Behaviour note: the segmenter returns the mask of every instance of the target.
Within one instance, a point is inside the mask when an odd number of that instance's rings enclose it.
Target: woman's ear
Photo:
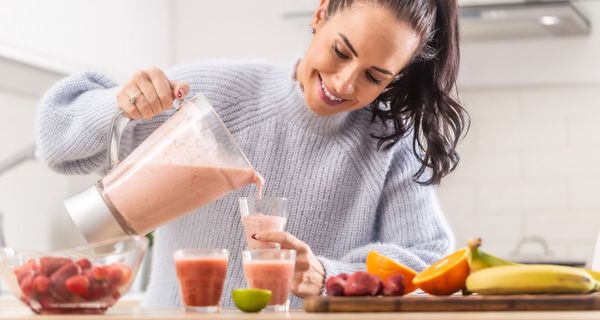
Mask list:
[[[319,27],[327,17],[327,9],[329,2],[329,0],[320,0],[320,3],[314,13],[310,24],[312,28],[316,29],[320,28]]]

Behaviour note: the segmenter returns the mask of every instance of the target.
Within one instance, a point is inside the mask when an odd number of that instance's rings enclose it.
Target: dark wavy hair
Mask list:
[[[349,7],[356,1],[377,3],[391,10],[399,20],[407,22],[420,37],[421,41],[412,60],[396,77],[372,103],[373,121],[379,118],[387,128],[392,123],[394,131],[387,135],[371,135],[378,140],[378,148],[386,150],[413,131],[412,150],[422,166],[413,176],[414,180],[423,185],[439,184],[442,178],[454,170],[460,159],[456,149],[457,144],[468,130],[469,124],[469,114],[452,95],[458,74],[460,56],[459,45],[458,9],[457,0],[329,0],[327,16]],[[431,175],[424,180],[418,180],[426,173],[427,168],[431,168]]]

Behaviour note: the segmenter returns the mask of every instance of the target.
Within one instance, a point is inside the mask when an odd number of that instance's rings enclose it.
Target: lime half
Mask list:
[[[270,301],[273,293],[269,290],[249,288],[239,288],[232,291],[232,298],[235,305],[241,310],[245,312],[258,312],[267,306]]]

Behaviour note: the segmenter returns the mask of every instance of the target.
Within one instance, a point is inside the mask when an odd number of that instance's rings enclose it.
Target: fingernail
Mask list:
[[[251,237],[252,239],[257,240],[257,234],[255,233],[256,234],[252,234]]]

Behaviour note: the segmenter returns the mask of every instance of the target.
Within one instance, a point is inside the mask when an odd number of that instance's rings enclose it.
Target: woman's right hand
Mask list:
[[[168,109],[172,107],[174,100],[185,97],[190,92],[190,87],[188,83],[177,81],[172,81],[167,78],[163,71],[157,68],[151,68],[135,72],[131,79],[124,84],[117,94],[117,100],[119,108],[131,119],[150,119]],[[130,103],[133,99],[135,103]]]

